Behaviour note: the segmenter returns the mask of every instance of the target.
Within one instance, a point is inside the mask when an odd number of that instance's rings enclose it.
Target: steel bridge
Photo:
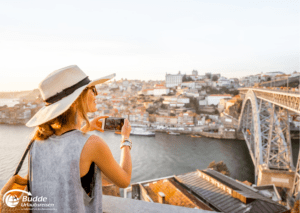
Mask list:
[[[276,90],[272,90],[257,88],[240,88],[240,93],[244,98],[239,119],[239,129],[243,134],[251,156],[255,169],[255,180],[257,185],[273,184],[279,187],[287,188],[292,196],[296,197],[299,193],[300,189],[300,152],[299,154],[296,168],[293,164],[290,134],[289,115],[292,113],[300,115],[300,93]]]

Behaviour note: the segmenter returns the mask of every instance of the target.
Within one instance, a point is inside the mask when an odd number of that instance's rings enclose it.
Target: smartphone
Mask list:
[[[121,132],[122,126],[124,125],[125,119],[123,118],[113,117],[109,117],[104,119],[104,122],[102,122],[102,129],[105,131],[117,131]]]

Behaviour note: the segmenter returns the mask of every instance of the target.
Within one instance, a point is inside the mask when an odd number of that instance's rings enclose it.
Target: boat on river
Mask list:
[[[172,132],[168,132],[169,135],[173,135],[178,136],[180,135],[180,133]]]
[[[131,131],[130,135],[145,136],[155,136],[155,132],[150,131],[144,128],[133,128]]]
[[[202,137],[203,136],[197,135],[191,135],[191,137],[198,138]]]

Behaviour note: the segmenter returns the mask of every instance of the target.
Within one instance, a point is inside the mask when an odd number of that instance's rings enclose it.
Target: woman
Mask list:
[[[106,117],[99,117],[95,119],[90,123],[87,116],[87,112],[94,112],[97,110],[95,100],[97,93],[95,85],[102,83],[114,77],[114,75],[108,76],[94,81],[90,81],[83,71],[76,66],[69,66],[53,72],[40,83],[39,87],[45,106],[38,111],[26,125],[30,127],[37,126],[34,136],[34,142],[30,152],[30,159],[29,186],[33,198],[37,196],[46,198],[46,202],[41,202],[48,205],[41,208],[34,207],[33,212],[45,212],[45,210],[63,212],[102,212],[102,194],[101,171],[112,181],[118,186],[124,188],[130,184],[132,166],[131,161],[130,150],[132,145],[129,139],[131,128],[127,119],[122,129],[121,150],[121,160],[120,165],[115,161],[109,148],[105,141],[98,136],[85,134],[86,132],[96,130],[102,131],[100,119]],[[86,124],[82,127],[83,120]]]

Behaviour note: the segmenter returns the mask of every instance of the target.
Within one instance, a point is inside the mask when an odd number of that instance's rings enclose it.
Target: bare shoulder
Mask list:
[[[84,146],[84,152],[88,155],[90,155],[90,158],[93,159],[94,159],[96,153],[98,157],[100,153],[108,149],[110,149],[109,148],[105,141],[100,137],[96,135],[91,135]]]
[[[106,142],[100,137],[96,135],[91,135],[88,139],[85,145],[86,146],[92,148],[99,148],[105,146],[107,146]]]

